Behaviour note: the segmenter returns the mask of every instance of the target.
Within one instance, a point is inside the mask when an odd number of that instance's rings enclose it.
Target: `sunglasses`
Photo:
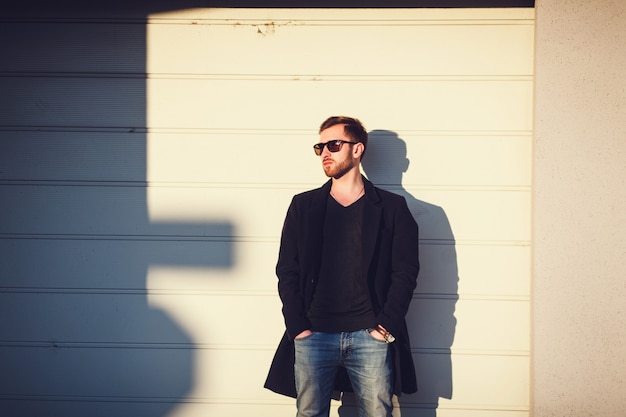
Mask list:
[[[319,143],[314,145],[313,147],[316,155],[321,155],[325,146],[327,147],[330,152],[334,153],[340,151],[344,143],[351,144],[356,144],[359,142],[352,142],[341,140],[332,140],[325,143]]]

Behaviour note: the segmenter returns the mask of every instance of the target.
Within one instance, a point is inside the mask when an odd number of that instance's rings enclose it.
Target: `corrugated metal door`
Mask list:
[[[58,15],[35,19],[9,19],[4,22],[0,84],[0,213],[0,306],[1,408],[3,415],[254,416],[291,416],[295,402],[262,389],[264,377],[283,328],[274,272],[280,228],[291,196],[326,181],[312,149],[318,124],[329,115],[344,114],[361,118],[372,135],[364,171],[378,185],[404,195],[421,227],[422,272],[409,318],[421,392],[400,398],[396,416],[520,417],[529,415],[530,191],[534,16],[532,9],[301,10],[194,9],[147,15]],[[355,415],[349,397],[340,415]]]

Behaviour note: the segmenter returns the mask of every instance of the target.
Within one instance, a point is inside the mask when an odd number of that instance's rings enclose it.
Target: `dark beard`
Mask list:
[[[347,158],[347,159],[337,165],[336,168],[329,172],[325,170],[326,175],[335,179],[339,179],[347,173],[354,167],[354,163],[351,159]]]

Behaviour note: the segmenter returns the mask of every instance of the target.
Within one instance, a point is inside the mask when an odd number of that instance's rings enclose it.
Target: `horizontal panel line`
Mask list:
[[[277,297],[276,291],[232,291],[178,288],[170,289],[121,288],[79,288],[57,287],[0,287],[0,294],[22,294],[63,295],[134,295],[143,297],[153,295],[180,296],[250,296],[261,297],[270,296]]]
[[[35,179],[19,179],[9,179],[0,180],[0,186],[14,186],[18,187],[22,186],[27,187],[101,187],[124,188],[148,188],[152,183],[145,181],[115,181],[77,180],[49,179],[45,180]]]
[[[507,357],[530,357],[530,350],[509,350],[471,349],[462,349],[464,348],[457,349],[453,348],[451,351],[451,356],[476,356]]]
[[[432,412],[424,415],[435,415],[433,410],[443,410],[470,411],[473,416],[475,411],[493,412],[528,412],[530,407],[523,405],[485,405],[467,404],[447,403],[443,404],[439,403],[432,403],[420,402],[412,400],[406,400],[403,396],[401,401],[394,400],[401,410],[428,410]],[[354,405],[343,405],[343,407],[350,408],[355,407]],[[441,414],[438,411],[437,414]]]
[[[131,14],[129,10],[122,15],[114,17],[93,17],[88,15],[84,16],[71,17],[51,16],[45,17],[29,16],[27,17],[23,16],[9,17],[5,16],[0,19],[0,23],[32,23],[37,24],[42,23],[46,24],[50,23],[54,24],[61,23],[66,23],[83,25],[87,23],[94,24],[131,24],[146,25],[148,21],[147,17],[143,16],[139,17],[126,17]]]
[[[233,182],[181,181],[112,181],[49,179],[45,180],[37,179],[17,179],[0,179],[0,186],[24,186],[47,187],[81,187],[158,188],[202,188],[209,189],[213,188],[220,189],[224,188],[251,189],[275,189],[296,190],[318,188],[322,183],[279,183],[261,182],[255,183]],[[440,191],[467,191],[472,192],[476,191],[499,192],[528,192],[532,189],[531,185],[490,184],[477,184],[463,185],[459,184],[437,185],[408,183],[400,185],[396,184],[376,183],[378,187],[392,191],[417,190]]]
[[[274,236],[224,236],[216,235],[212,236],[192,235],[122,235],[94,234],[24,233],[0,233],[0,239],[13,240],[93,240],[140,241],[208,241],[231,242],[274,242],[278,240],[278,235]],[[419,244],[425,246],[495,246],[499,247],[504,246],[528,246],[532,242],[528,240],[463,240],[441,239],[420,239]]]
[[[183,80],[254,81],[307,82],[440,82],[491,82],[514,81],[532,82],[534,77],[532,73],[524,74],[451,74],[442,75],[432,74],[323,74],[252,73],[164,73],[152,72],[148,73],[106,72],[52,72],[22,71],[18,72],[0,71],[0,78],[11,78],[88,79],[171,80]]]
[[[427,300],[436,300],[459,301],[483,301],[506,302],[530,302],[530,295],[526,294],[466,294],[462,293],[458,294],[444,293],[425,293],[415,292],[412,299]]]
[[[98,126],[71,126],[67,125],[63,126],[29,125],[2,125],[0,128],[0,132],[49,132],[72,133],[101,133],[136,134],[138,135],[138,139],[145,140],[144,136],[148,131],[149,129],[145,127],[129,127],[120,126],[116,127]]]
[[[101,396],[78,396],[56,395],[26,395],[0,394],[0,400],[5,401],[21,401],[52,402],[68,402],[91,403],[148,403],[170,403],[175,404],[188,401],[188,400],[175,397],[170,398],[168,397],[123,397]]]
[[[0,288],[0,294],[26,294],[49,295],[130,295],[145,297],[150,296],[197,296],[220,297],[278,297],[276,290],[234,290],[194,288],[111,288],[83,287],[85,288],[31,286],[31,287],[5,286]],[[482,294],[428,293],[414,292],[412,300],[459,301],[515,302],[530,303],[530,295],[524,294]]]
[[[283,8],[269,8],[279,13],[287,11],[291,13],[286,17],[273,17],[271,14],[264,18],[253,18],[236,13],[223,14],[221,18],[208,18],[197,12],[197,17],[181,17],[157,15],[132,14],[128,12],[115,16],[94,16],[94,13],[78,16],[14,16],[5,16],[0,19],[2,23],[17,23],[38,24],[42,23],[61,24],[81,24],[143,25],[179,25],[202,26],[207,25],[240,27],[245,26],[274,26],[278,28],[286,26],[393,26],[482,26],[487,25],[526,26],[535,24],[533,7],[517,7],[521,11],[512,16],[508,13],[501,13],[506,8],[493,8],[481,10],[473,16],[466,12],[460,18],[458,13],[450,13],[451,8],[442,12],[432,8],[419,8],[419,14],[415,8],[399,7],[388,8],[382,7],[360,7],[350,9],[361,11],[357,13],[341,13],[341,8],[333,10],[332,18],[311,18],[306,8],[299,7]],[[363,13],[376,13],[376,17],[370,19],[362,17]],[[408,13],[421,15],[421,17],[407,18]],[[403,18],[394,18],[401,13]],[[388,16],[381,18],[381,13]]]
[[[393,27],[402,26],[429,26],[506,25],[534,25],[534,19],[525,17],[478,17],[470,18],[466,12],[464,18],[440,16],[435,18],[432,14],[428,17],[406,18],[406,12],[402,18],[395,18],[391,16],[387,18],[380,17],[369,19],[361,17],[357,18],[299,18],[295,15],[290,18],[286,17],[276,18],[269,16],[263,19],[231,16],[220,18],[188,17],[171,17],[149,16],[147,24],[152,25],[208,25],[242,27],[249,26],[253,27],[262,26],[272,27],[276,29],[283,27],[324,26],[389,26]],[[392,14],[397,15],[405,9],[408,13],[416,11],[411,8],[396,8]],[[386,8],[372,8],[366,7],[356,9],[382,10]],[[296,14],[302,17],[302,12]],[[420,9],[423,11],[428,9]]]
[[[531,240],[501,240],[497,241],[493,240],[456,240],[453,244],[457,247],[472,246],[495,247],[531,247]]]
[[[247,129],[237,128],[211,128],[207,127],[193,128],[177,127],[173,128],[163,127],[130,127],[82,126],[47,126],[5,125],[0,127],[0,132],[34,132],[89,133],[102,133],[137,134],[140,139],[145,141],[144,134],[177,134],[222,135],[251,135],[301,136],[314,137],[318,134],[316,130],[308,129],[280,129],[252,128]],[[393,132],[401,137],[427,137],[434,136],[469,137],[473,138],[486,136],[493,137],[511,137],[532,138],[533,132],[528,130],[399,130]],[[177,135],[173,140],[180,140]]]
[[[188,235],[116,235],[94,234],[52,234],[0,233],[0,240],[31,240],[54,241],[120,241],[163,242],[167,241],[184,242],[212,242],[235,243],[246,243],[251,242],[274,243],[279,241],[279,236],[210,236]],[[461,240],[439,239],[420,239],[418,243],[422,246],[454,246],[458,247],[469,246],[500,247],[527,247],[531,245],[531,241],[525,240],[501,241],[487,240]]]
[[[423,82],[491,82],[514,81],[533,82],[533,74],[450,74],[446,75],[424,74],[303,74],[232,74],[180,73],[153,73],[148,74],[148,79],[171,80],[217,80],[226,81],[230,80],[237,81],[282,81],[305,82]]]
[[[494,294],[461,294],[457,297],[459,301],[482,301],[505,302],[517,302],[530,303],[530,295],[527,294],[523,295]]]
[[[101,72],[57,71],[54,72],[50,71],[0,71],[0,78],[60,78],[65,79],[69,78],[82,79],[86,78],[93,79],[147,79],[147,73],[143,72]]]
[[[461,404],[453,404],[447,403],[442,405],[440,403],[437,407],[438,410],[453,410],[457,411],[462,410],[474,411],[497,412],[530,412],[530,407],[523,405],[483,405]],[[403,403],[403,407],[407,406]]]
[[[474,415],[474,412],[480,411],[487,412],[529,412],[529,406],[516,404],[515,405],[501,404],[492,405],[490,404],[463,404],[447,402],[443,404],[439,403],[431,404],[409,401],[404,400],[400,404],[401,409],[431,409],[444,410],[467,411]],[[440,414],[438,410],[437,414]]]
[[[255,406],[267,406],[276,405],[293,407],[293,400],[283,396],[276,396],[272,399],[258,398],[221,398],[199,397],[139,397],[127,396],[123,397],[115,396],[84,396],[62,395],[34,395],[0,394],[0,400],[5,401],[62,402],[95,403],[161,403],[188,404],[225,404]],[[400,403],[401,409],[428,409],[451,410],[517,412],[528,412],[530,407],[519,405],[497,405],[455,404],[445,403],[447,404],[424,403],[413,401],[409,402],[405,400]]]
[[[123,349],[132,350],[136,349],[149,350],[201,350],[224,351],[273,351],[277,348],[275,344],[244,344],[174,343],[156,342],[152,343],[130,342],[85,342],[63,341],[20,341],[0,340],[0,348],[66,349]],[[504,350],[482,349],[464,349],[428,347],[417,347],[413,346],[411,350],[412,354],[417,355],[476,356],[510,357],[530,357],[530,350]]]
[[[18,294],[65,295],[135,295],[143,297],[152,295],[179,296],[206,296],[255,297],[279,297],[275,290],[269,291],[257,290],[259,291],[215,290],[182,288],[160,289],[132,288],[80,288],[58,287],[0,287],[0,294]]]
[[[277,238],[265,237],[244,237],[222,236],[217,235],[213,236],[189,235],[117,235],[95,234],[28,234],[6,233],[0,233],[0,240],[50,240],[57,241],[61,240],[70,241],[129,241],[152,242],[165,242],[169,241],[182,242],[222,242],[226,243],[251,241],[256,242],[272,242],[277,240]]]
[[[33,348],[56,349],[120,349],[167,350],[175,349],[178,350],[190,350],[207,349],[207,347],[190,343],[148,343],[126,342],[82,342],[60,341],[10,341],[4,340],[0,342],[0,348]],[[213,351],[215,348],[211,348]]]

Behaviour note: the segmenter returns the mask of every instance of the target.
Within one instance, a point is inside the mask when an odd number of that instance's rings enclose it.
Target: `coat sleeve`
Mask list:
[[[301,246],[299,228],[299,213],[297,200],[294,196],[289,207],[283,226],[276,272],[278,279],[278,292],[282,302],[282,311],[289,339],[293,340],[295,336],[311,327],[306,315],[304,304],[304,289],[303,274],[301,270],[301,259],[300,254]]]
[[[377,317],[379,323],[393,335],[399,335],[404,325],[407,312],[416,286],[418,273],[420,268],[418,250],[418,225],[409,210],[405,200],[401,198],[393,217],[393,221],[390,256],[389,284],[383,306]]]

